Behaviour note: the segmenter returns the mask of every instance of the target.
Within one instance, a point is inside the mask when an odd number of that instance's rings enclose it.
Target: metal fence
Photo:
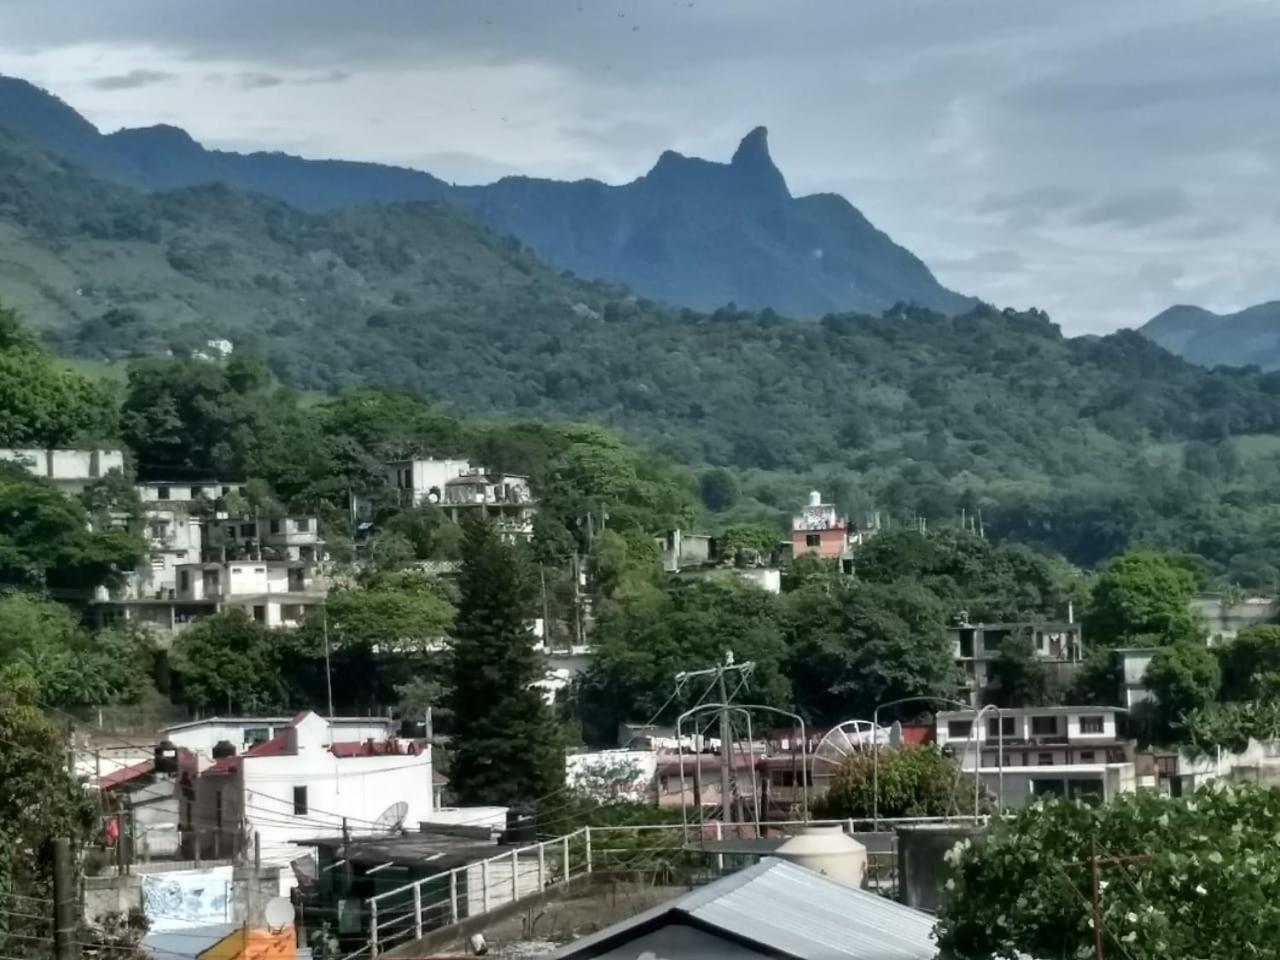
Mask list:
[[[769,841],[784,839],[809,826],[838,826],[867,847],[867,888],[892,897],[898,888],[896,826],[932,823],[984,823],[985,817],[881,818],[875,831],[872,819],[770,821],[759,824],[727,824],[715,820],[687,827],[682,824],[584,827],[563,836],[503,852],[485,860],[444,871],[367,899],[370,940],[343,960],[377,956],[399,945],[420,939],[425,934],[542,893],[547,889],[591,874],[644,880],[656,885],[700,883],[730,872],[771,853]]]

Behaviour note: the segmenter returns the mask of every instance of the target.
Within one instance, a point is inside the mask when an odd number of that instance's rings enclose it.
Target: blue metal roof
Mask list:
[[[878,895],[850,887],[801,866],[775,858],[763,858],[759,863],[561,949],[554,958],[576,958],[594,956],[666,922],[685,922],[801,960],[933,960],[937,955],[931,916]]]

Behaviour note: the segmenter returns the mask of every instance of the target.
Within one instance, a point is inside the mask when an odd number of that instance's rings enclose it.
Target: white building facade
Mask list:
[[[430,745],[385,736],[356,737],[361,731],[307,712],[295,718],[273,736],[236,755],[220,757],[206,764],[202,758],[186,758],[179,780],[183,794],[182,826],[206,856],[253,851],[255,840],[263,863],[283,866],[303,853],[294,841],[342,833],[344,825],[352,836],[391,832],[399,824],[411,825],[432,819],[435,789]]]
[[[936,739],[939,748],[952,754],[965,772],[978,771],[985,788],[999,798],[1003,808],[1019,808],[1039,794],[1049,793],[1104,800],[1135,789],[1137,783],[1132,744],[1119,737],[1116,707],[1067,706],[1000,710],[988,708],[979,716],[973,711],[940,712],[937,716]]]
[[[1057,679],[1062,680],[1083,661],[1083,638],[1079,622],[1060,622],[981,623],[961,623],[949,628],[947,633],[953,648],[953,655],[964,679],[961,688],[962,698],[975,706],[981,705],[983,692],[991,683],[990,665],[999,656],[1002,645],[1009,640],[1027,641],[1034,656],[1059,671]]]
[[[23,466],[32,474],[52,481],[64,494],[75,495],[106,475],[111,470],[124,470],[124,459],[122,451],[113,449],[29,448],[0,448],[0,460],[13,462]]]

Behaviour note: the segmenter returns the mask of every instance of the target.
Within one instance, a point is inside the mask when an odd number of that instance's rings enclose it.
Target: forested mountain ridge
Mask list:
[[[858,517],[875,508],[899,519],[981,513],[988,532],[1050,545],[1089,565],[1141,541],[1194,549],[1245,583],[1280,577],[1271,557],[1272,491],[1280,473],[1280,374],[1195,368],[1132,331],[1098,339],[1066,339],[1045,315],[980,308],[958,318],[904,308],[879,316],[834,313],[817,322],[727,308],[708,314],[662,307],[609,284],[583,282],[552,270],[514,240],[498,238],[443,204],[396,204],[312,214],[219,185],[148,194],[101,182],[9,135],[0,137],[0,299],[19,309],[65,355],[115,360],[193,350],[216,336],[263,344],[275,374],[296,386],[328,392],[367,382],[413,387],[459,413],[599,419],[691,468],[735,470],[730,493],[707,499],[722,521],[786,517],[814,484]]]
[[[369,202],[446,201],[465,209],[499,233],[514,235],[551,264],[586,277],[621,281],[641,293],[673,304],[709,309],[729,304],[809,315],[836,310],[881,311],[901,301],[953,314],[971,308],[976,302],[943,288],[922,262],[875,227],[844,198],[828,194],[794,198],[770,156],[763,127],[748,133],[730,163],[715,163],[666,152],[648,174],[618,187],[591,180],[568,182],[513,176],[485,186],[455,187],[427,173],[380,164],[306,159],[279,153],[240,154],[206,149],[177,127],[162,125],[103,134],[65,103],[24,81],[0,76],[0,125],[102,178],[143,189],[161,190],[221,182],[282,200],[299,209],[318,212]]]
[[[1280,369],[1280,301],[1270,301],[1234,313],[1218,314],[1196,306],[1179,305],[1168,308],[1141,327],[1140,332],[1169,350],[1195,363],[1210,367],[1219,365],[1242,366],[1255,365],[1267,370]]]

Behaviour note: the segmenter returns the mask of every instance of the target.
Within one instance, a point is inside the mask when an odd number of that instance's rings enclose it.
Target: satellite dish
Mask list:
[[[268,901],[264,908],[263,917],[267,928],[274,933],[279,933],[294,922],[295,916],[295,910],[289,899],[282,897],[275,897]]]
[[[878,732],[871,721],[854,719],[845,721],[829,730],[812,753],[812,772],[815,779],[832,777],[843,767],[847,759],[855,753],[871,746],[878,741],[883,744],[889,740],[889,733],[882,728]]]
[[[393,833],[400,830],[408,813],[408,802],[401,801],[391,805],[376,818],[373,828],[375,832],[388,833]]]

